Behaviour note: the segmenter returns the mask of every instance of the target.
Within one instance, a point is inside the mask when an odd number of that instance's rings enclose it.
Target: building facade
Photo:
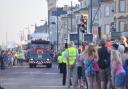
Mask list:
[[[103,32],[102,37],[107,39],[108,36],[112,29],[111,30],[111,26],[114,22],[114,1],[112,0],[103,0],[101,3],[100,1],[101,5],[99,15],[99,19],[100,17],[99,21],[99,25],[101,28],[101,29],[102,34]]]
[[[119,32],[127,32],[128,30],[128,0],[114,0],[115,6],[115,10],[114,19],[116,26],[116,31]]]

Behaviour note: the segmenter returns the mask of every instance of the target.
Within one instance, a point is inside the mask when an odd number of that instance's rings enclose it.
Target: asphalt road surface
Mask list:
[[[62,86],[62,76],[59,72],[57,68],[57,65],[55,64],[51,67],[53,68],[29,68],[28,65],[25,64],[24,66],[14,66],[13,68],[9,68],[4,70],[0,70],[0,85],[6,89],[67,89],[66,87]]]

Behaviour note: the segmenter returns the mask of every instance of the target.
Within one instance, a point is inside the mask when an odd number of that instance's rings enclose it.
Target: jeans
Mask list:
[[[70,89],[70,85],[73,85],[73,89],[77,89],[77,67],[75,66],[73,68],[69,68],[69,66],[67,72],[68,77],[67,75],[68,81],[68,88]]]

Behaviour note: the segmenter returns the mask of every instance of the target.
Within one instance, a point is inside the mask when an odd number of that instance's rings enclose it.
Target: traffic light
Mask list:
[[[87,31],[87,16],[85,16],[81,15],[81,20],[80,18],[81,24],[81,31],[82,33],[86,33]]]

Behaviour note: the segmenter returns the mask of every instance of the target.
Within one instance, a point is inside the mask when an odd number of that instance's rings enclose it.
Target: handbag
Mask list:
[[[100,68],[99,67],[98,63],[94,61],[94,67],[95,71],[99,71]]]

